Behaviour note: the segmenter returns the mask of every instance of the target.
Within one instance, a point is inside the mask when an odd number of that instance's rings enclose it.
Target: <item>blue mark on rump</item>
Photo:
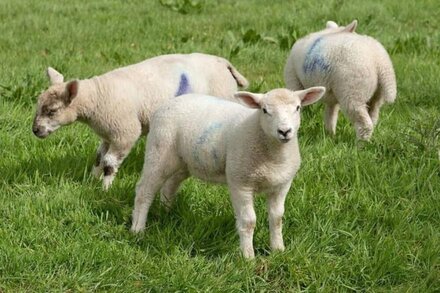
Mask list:
[[[317,70],[325,71],[329,71],[330,66],[323,57],[321,53],[323,37],[318,37],[313,43],[310,47],[306,55],[303,67],[304,72],[307,73],[311,73]]]
[[[180,77],[179,87],[175,95],[176,97],[190,92],[191,91],[188,78],[183,72]]]

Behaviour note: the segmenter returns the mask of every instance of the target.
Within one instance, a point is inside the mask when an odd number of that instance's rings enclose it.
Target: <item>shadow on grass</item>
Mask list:
[[[2,178],[7,184],[22,183],[30,181],[37,183],[39,179],[42,179],[42,183],[51,184],[56,184],[61,180],[66,182],[87,183],[91,177],[91,173],[95,160],[95,150],[92,151],[76,148],[72,150],[61,149],[59,153],[53,151],[49,153],[43,149],[37,149],[38,155],[24,156],[10,160],[5,160],[5,163],[0,165],[2,171]],[[144,142],[136,146],[122,164],[116,177],[116,181],[126,176],[139,175],[142,168],[143,162],[143,154]]]
[[[77,182],[84,183],[84,177],[85,166],[92,168],[91,167],[92,159],[90,155],[79,154],[71,155],[53,155],[47,156],[43,155],[39,156],[33,156],[29,159],[16,160],[11,164],[2,166],[5,170],[3,180],[9,184],[27,183],[30,181],[37,183],[40,181],[47,184],[54,183],[60,179]]]
[[[210,214],[210,211],[218,210],[218,207],[205,206],[202,210],[196,209],[192,206],[194,199],[189,199],[182,191],[174,205],[168,213],[160,204],[157,198],[150,209],[147,225],[144,232],[137,235],[133,235],[131,241],[142,250],[150,254],[159,257],[163,257],[164,253],[170,255],[177,250],[186,254],[190,257],[205,257],[209,259],[221,258],[228,254],[237,250],[239,246],[238,237],[236,234],[235,221],[232,211],[222,214]],[[131,225],[131,218],[128,224]]]

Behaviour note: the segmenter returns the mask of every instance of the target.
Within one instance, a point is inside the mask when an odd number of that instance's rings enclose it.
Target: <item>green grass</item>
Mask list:
[[[158,292],[175,291],[319,291],[440,292],[440,86],[440,12],[437,0],[414,1],[404,0],[376,1],[207,1],[193,6],[189,0],[142,1],[138,0],[44,1],[0,0],[0,292],[35,291],[109,291],[132,292],[150,290]],[[358,32],[377,37],[391,53],[398,80],[398,98],[394,105],[384,107],[371,143],[359,145],[355,140],[354,130],[345,118],[340,118],[336,137],[332,138],[323,133],[322,106],[316,105],[304,111],[300,140],[303,163],[287,198],[284,225],[285,253],[270,254],[265,198],[256,198],[257,226],[254,241],[257,257],[251,263],[242,259],[227,189],[191,179],[186,182],[171,213],[167,214],[156,201],[152,207],[145,235],[135,236],[128,231],[136,183],[143,163],[144,141],[139,143],[124,163],[109,193],[101,192],[101,184],[92,178],[90,172],[98,139],[88,128],[79,124],[64,128],[45,140],[36,140],[31,131],[36,98],[47,85],[44,71],[47,66],[53,66],[69,78],[94,76],[114,68],[166,53],[199,51],[228,57],[251,82],[251,91],[265,91],[283,85],[282,70],[292,42],[302,35],[322,28],[328,19],[346,24],[355,18],[359,20]]]

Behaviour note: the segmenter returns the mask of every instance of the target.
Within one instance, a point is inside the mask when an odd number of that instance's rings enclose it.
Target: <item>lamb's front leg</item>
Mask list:
[[[116,150],[110,146],[108,152],[104,155],[103,160],[103,171],[104,175],[103,180],[103,188],[106,192],[110,187],[115,177],[119,167],[121,164],[123,160],[127,155],[129,151],[129,149],[123,150],[125,151],[120,150]]]
[[[107,152],[109,148],[109,144],[103,140],[102,140],[97,150],[96,154],[96,158],[94,166],[93,165],[92,173],[96,178],[100,178],[103,172],[103,163],[102,165],[103,158]]]
[[[103,189],[108,190],[112,183],[120,166],[136,142],[139,137],[141,133],[141,126],[138,122],[132,123],[126,123],[131,127],[127,127],[124,131],[120,131],[117,136],[115,135],[117,139],[112,140],[109,144],[108,150],[102,158],[102,164],[104,176],[103,181]]]
[[[291,181],[289,184],[284,185],[269,192],[267,201],[269,218],[270,239],[271,249],[274,250],[284,251],[285,247],[284,246],[282,232],[282,218],[284,214],[284,209],[285,199],[291,185]]]
[[[129,153],[136,140],[133,140],[121,145],[117,144],[110,144],[109,148],[106,154],[103,156],[102,161],[103,171],[104,175],[103,180],[103,188],[106,192],[111,185],[113,181],[120,166],[125,158]]]
[[[237,188],[231,188],[231,199],[235,213],[237,230],[240,238],[240,246],[244,257],[250,259],[254,258],[253,239],[253,235],[256,223],[256,215],[254,210],[253,201],[253,192],[249,190],[241,189]]]

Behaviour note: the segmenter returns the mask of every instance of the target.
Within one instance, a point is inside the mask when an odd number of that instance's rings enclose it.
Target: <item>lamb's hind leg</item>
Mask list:
[[[356,133],[358,139],[368,141],[372,134],[374,126],[372,121],[368,112],[368,108],[366,103],[369,99],[368,98],[356,96],[354,92],[349,95],[339,95],[341,98],[339,100],[341,108],[348,117],[355,129]]]
[[[373,97],[368,103],[368,111],[373,124],[374,125],[376,125],[378,121],[379,117],[379,111],[384,102],[380,96],[380,95],[376,93]]]
[[[350,120],[353,124],[355,128],[358,139],[368,141],[371,137],[374,128],[373,123],[370,117],[367,109],[367,105],[363,105],[353,106],[348,107],[347,112],[348,116]]]
[[[173,202],[180,185],[185,179],[189,177],[189,174],[187,170],[183,169],[181,169],[169,178],[162,187],[161,190],[161,196],[160,198],[161,202],[166,209],[169,210]]]
[[[157,145],[151,140],[151,148],[147,148],[144,165],[141,177],[137,184],[136,191],[135,204],[132,217],[132,224],[131,231],[136,232],[140,232],[145,229],[148,211],[154,199],[154,197],[157,192],[166,181],[182,167],[180,159],[171,149],[167,148],[166,144]]]
[[[324,119],[324,123],[326,131],[332,135],[335,135],[338,116],[339,110],[339,104],[335,101],[331,101],[329,102],[325,102]]]
[[[349,67],[340,77],[348,78],[351,82],[347,83],[342,82],[333,85],[333,93],[337,98],[342,110],[348,117],[355,129],[356,133],[358,139],[368,141],[371,137],[374,128],[372,120],[368,112],[368,102],[374,94],[374,89],[376,88],[377,78],[375,73],[367,66],[354,69]]]

